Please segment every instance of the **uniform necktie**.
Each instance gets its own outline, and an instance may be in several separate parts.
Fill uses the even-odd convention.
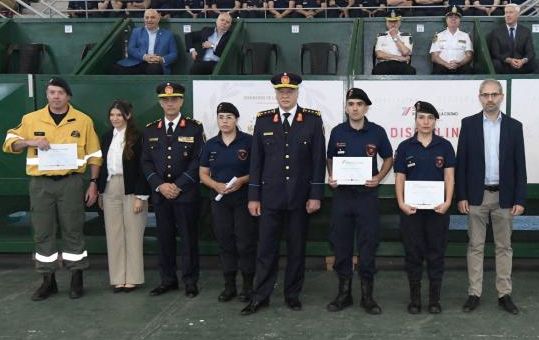
[[[284,119],[285,117],[283,124],[284,132],[287,133],[290,129],[290,124],[288,120],[288,116],[289,118],[291,114],[287,112],[285,112],[284,114],[283,112]]]
[[[167,135],[170,136],[173,134],[173,127],[174,123],[173,122],[169,122],[168,124]]]

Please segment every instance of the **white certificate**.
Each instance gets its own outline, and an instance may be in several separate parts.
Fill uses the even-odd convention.
[[[405,181],[404,194],[404,199],[405,203],[418,209],[432,209],[445,202],[444,181]]]
[[[55,170],[61,170],[76,169],[78,168],[77,161],[77,144],[50,144],[50,149],[45,151],[46,150],[38,150],[38,170],[42,171]]]
[[[338,185],[364,185],[366,181],[372,179],[372,157],[334,157],[332,165],[332,174],[333,180],[336,180]]]

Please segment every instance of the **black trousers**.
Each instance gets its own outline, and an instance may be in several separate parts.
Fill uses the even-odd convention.
[[[207,75],[212,74],[213,70],[217,64],[217,62],[213,61],[195,61],[192,66],[190,72],[190,74],[203,75]]]
[[[513,68],[508,64],[499,60],[493,58],[492,62],[497,74],[525,74],[532,73],[534,72],[536,67],[535,62],[534,60],[531,60],[522,67],[523,68],[517,69]]]
[[[443,75],[456,74],[473,74],[473,68],[472,68],[470,63],[469,63],[458,68],[454,70],[450,70],[437,63],[433,63],[432,66],[433,64],[432,74],[439,74]]]
[[[334,193],[332,204],[330,240],[330,244],[335,256],[335,260],[334,269],[339,277],[351,278],[353,274],[353,264],[352,259],[354,252],[354,244],[356,244],[359,251],[359,276],[363,279],[372,280],[376,271],[375,266],[375,257],[379,241],[379,206],[377,190],[362,191],[352,187],[339,187]]]
[[[405,252],[405,267],[409,280],[420,281],[422,277],[423,262],[426,260],[428,277],[431,282],[441,282],[444,270],[444,260],[447,243],[447,238],[449,222],[449,214],[440,215],[432,210],[418,210],[415,214],[407,216],[401,212],[400,226]]]
[[[262,213],[259,220],[259,241],[256,267],[255,288],[253,296],[254,300],[260,301],[270,296],[272,292],[277,278],[278,270],[280,238],[283,228],[286,238],[287,263],[286,267],[284,285],[284,294],[285,298],[298,298],[302,289],[304,280],[305,264],[305,251],[308,223],[308,215],[304,207],[293,210],[277,210],[266,208],[262,205]]]
[[[375,75],[415,75],[417,70],[408,63],[404,62],[395,61],[391,60],[392,61],[383,61],[378,63],[373,67],[372,74]]]
[[[220,256],[224,274],[235,272],[239,269],[243,273],[250,274],[254,274],[256,262],[256,251],[258,230],[255,218],[251,216],[247,208],[247,194],[245,190],[242,192],[236,192],[225,196],[218,202],[212,199],[211,208],[213,220],[214,232],[220,248]]]
[[[139,64],[131,67],[127,67],[117,64],[113,64],[111,72],[113,74],[124,75],[151,74],[163,74],[163,69],[161,64],[151,64],[144,62]]]
[[[179,203],[172,200],[163,200],[154,205],[157,224],[157,234],[159,245],[159,263],[161,280],[163,284],[176,284],[178,281],[176,273],[177,267],[176,262],[177,248],[176,236],[178,232],[181,239],[181,249],[180,247],[182,280],[185,283],[197,283],[199,276],[198,226],[197,225],[199,214],[199,203]]]

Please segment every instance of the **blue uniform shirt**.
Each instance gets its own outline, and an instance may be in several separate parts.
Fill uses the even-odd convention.
[[[250,157],[252,141],[252,136],[238,130],[235,139],[227,146],[223,141],[220,133],[206,142],[201,155],[199,165],[210,168],[211,178],[218,182],[225,183],[229,182],[234,176],[241,177],[249,174]]]
[[[348,121],[340,124],[332,129],[327,150],[327,158],[331,159],[334,157],[372,157],[372,162],[373,176],[379,173],[376,155],[380,155],[381,158],[385,159],[393,156],[393,151],[385,130],[380,126],[371,122],[364,118],[364,127],[360,130],[356,130],[351,127]]]
[[[394,168],[394,173],[402,173],[406,175],[406,180],[422,181],[444,181],[444,169],[454,167],[456,163],[454,149],[449,141],[437,135],[433,135],[431,143],[425,148],[417,139],[417,133],[414,136],[400,143],[397,149],[395,157]]]

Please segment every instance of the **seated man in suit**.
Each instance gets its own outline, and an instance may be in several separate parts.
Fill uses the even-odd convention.
[[[159,28],[160,15],[155,9],[147,9],[144,14],[144,27],[138,27],[133,30],[129,39],[127,53],[127,58],[118,61],[113,67],[113,73],[118,74],[171,74],[171,65],[177,60],[177,51],[176,42],[171,31]]]
[[[489,47],[494,67],[497,73],[508,74],[520,74],[533,73],[535,69],[535,53],[531,33],[528,28],[518,24],[518,20],[520,13],[520,7],[515,4],[510,4],[505,7],[505,24],[497,28],[490,33]]]
[[[376,65],[373,66],[372,75],[412,75],[416,74],[416,70],[410,65],[410,61],[413,46],[411,33],[403,33],[399,31],[401,23],[401,14],[395,10],[391,10],[390,14],[386,18],[386,22],[387,32],[378,34],[375,47]]]
[[[218,62],[223,51],[230,37],[230,28],[232,24],[232,18],[229,13],[223,12],[217,18],[215,27],[204,27],[202,30],[186,34],[185,39],[187,51],[190,53],[194,62],[190,70],[190,74],[211,74],[215,66]]]
[[[448,8],[445,18],[447,29],[434,35],[430,51],[433,68],[431,74],[469,74],[473,72],[471,65],[473,58],[473,46],[469,34],[459,30],[462,14],[462,8],[455,6]]]

